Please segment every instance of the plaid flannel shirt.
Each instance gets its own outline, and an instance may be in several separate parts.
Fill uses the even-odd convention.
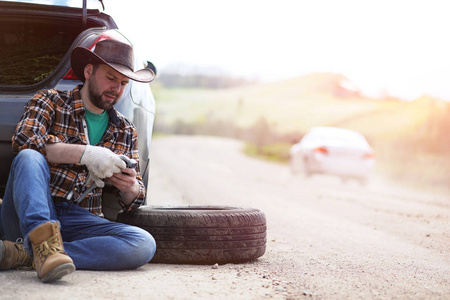
[[[71,91],[43,90],[38,92],[25,106],[25,111],[18,124],[12,140],[13,153],[17,153],[23,149],[34,149],[46,156],[45,146],[49,143],[63,143],[89,145],[85,132],[88,129],[84,127],[85,108],[81,99],[80,93],[81,85]],[[96,145],[107,148],[117,154],[122,154],[139,161],[137,138],[137,131],[134,125],[114,108],[108,111],[110,119],[108,127],[100,143]],[[87,166],[76,164],[57,164],[49,163],[51,176],[50,183],[51,194],[53,198],[62,198],[69,202],[78,198],[86,189],[85,184],[88,174]],[[102,188],[95,188],[79,205],[95,214],[102,215]],[[127,206],[121,201],[119,201],[124,210],[129,211],[136,209],[144,202],[145,190],[138,166],[136,170],[140,191],[138,196],[132,203]],[[119,190],[115,189],[118,195],[120,200]]]

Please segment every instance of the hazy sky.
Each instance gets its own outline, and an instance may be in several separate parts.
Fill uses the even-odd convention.
[[[134,0],[120,1],[104,0],[107,12],[113,16],[122,32],[161,70],[172,64],[183,63],[191,65],[220,67],[234,75],[253,77],[263,80],[278,80],[302,75],[311,72],[329,72],[342,73],[368,94],[377,96],[382,91],[407,99],[413,99],[427,93],[450,101],[450,0],[376,0],[372,1],[358,0],[228,0],[224,1],[216,0],[148,0],[142,1]]]

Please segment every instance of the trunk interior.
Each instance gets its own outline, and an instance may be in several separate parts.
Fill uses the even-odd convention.
[[[44,21],[36,19],[34,20],[27,19],[27,20],[11,21],[4,20],[0,21],[0,64],[0,85],[31,85],[43,80],[50,75],[69,49],[72,43],[82,30],[80,24],[74,24],[70,22],[58,21]]]

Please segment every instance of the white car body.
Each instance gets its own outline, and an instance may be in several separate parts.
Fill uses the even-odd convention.
[[[340,176],[342,179],[353,178],[358,180],[362,183],[367,183],[375,166],[375,156],[372,148],[363,135],[355,131],[341,128],[329,127],[312,127],[299,143],[293,145],[290,150],[290,163],[291,169],[295,174],[302,166],[307,177],[314,174],[328,174]]]

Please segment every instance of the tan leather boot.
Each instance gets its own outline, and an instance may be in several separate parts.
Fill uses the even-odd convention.
[[[31,258],[23,247],[23,244],[19,243],[15,243],[10,241],[0,241],[0,270],[7,270],[19,268],[31,268],[33,259]]]
[[[75,271],[75,267],[71,258],[66,253],[64,250],[58,222],[53,223],[47,222],[34,229],[29,235],[29,237],[32,243],[33,253],[34,258],[33,265],[37,272],[38,276],[42,282],[49,282],[57,280]]]

